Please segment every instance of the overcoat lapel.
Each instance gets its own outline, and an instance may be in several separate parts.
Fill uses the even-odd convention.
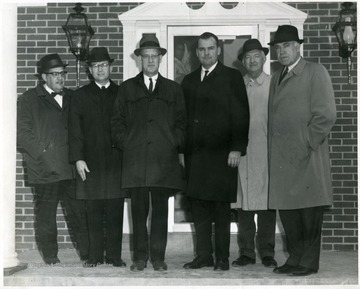
[[[61,111],[62,111],[62,109],[55,99],[54,98],[54,97],[49,94],[46,90],[43,85],[39,85],[36,89],[38,95],[43,97],[45,102],[53,106],[57,109]]]

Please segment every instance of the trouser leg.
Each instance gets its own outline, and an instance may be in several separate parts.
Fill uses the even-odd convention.
[[[279,211],[281,220],[283,224],[286,235],[286,241],[289,257],[286,263],[293,266],[301,265],[307,268],[318,270],[319,266],[319,261],[321,246],[321,231],[323,219],[323,207],[313,207],[309,208],[290,210],[283,210]]]
[[[213,253],[212,242],[212,231],[213,213],[213,209],[212,202],[196,199],[191,199],[191,204],[194,224],[196,237],[196,252],[198,257],[207,258],[211,258]]]
[[[215,234],[215,257],[218,259],[226,259],[229,257],[230,237],[231,212],[231,207],[229,202],[214,202],[214,212]]]
[[[289,256],[285,264],[292,266],[298,266],[300,261],[303,250],[302,233],[302,222],[301,217],[300,210],[279,210],[279,214],[283,225],[286,237],[286,245]]]
[[[257,232],[257,238],[256,236],[258,250],[261,258],[263,258],[267,256],[274,257],[275,253],[275,240],[276,218],[276,210],[262,210],[257,212],[258,217],[257,220],[258,229]]]
[[[151,221],[150,244],[150,255],[151,261],[164,261],[167,242],[168,224],[168,199],[171,194],[171,190],[163,188],[150,188],[151,192],[151,202],[152,206]]]
[[[84,200],[77,200],[75,197],[75,180],[67,180],[65,181],[61,181],[62,185],[61,195],[63,207],[65,211],[66,218],[70,234],[73,238],[73,242],[76,243],[76,247],[82,260],[88,259],[89,249],[89,239],[87,219],[86,212],[86,205]]]
[[[131,203],[131,209],[133,228],[133,257],[134,261],[142,260],[146,262],[149,257],[148,249],[149,251],[148,238],[147,221],[149,210],[149,188],[134,188],[130,189]]]
[[[106,233],[106,259],[117,260],[121,259],[122,246],[123,226],[123,216],[124,202],[124,198],[118,198],[112,199],[105,200],[105,211]]]
[[[59,185],[58,181],[53,183],[43,184],[39,184],[35,185],[35,227],[38,243],[38,245],[43,256],[45,258],[57,257],[58,252],[57,233],[57,228],[56,217],[57,209],[59,201]]]
[[[89,259],[94,261],[103,262],[104,254],[104,229],[103,225],[104,215],[104,200],[86,200],[87,211],[87,215],[89,235]]]
[[[301,213],[304,227],[303,232],[303,253],[299,265],[308,268],[316,270],[320,269],[319,268],[319,263],[321,247],[321,238],[324,207],[313,207],[311,208],[306,208],[301,210]]]
[[[240,251],[240,255],[244,255],[254,259],[256,258],[255,249],[255,239],[256,227],[254,219],[255,213],[255,211],[248,211],[240,209],[238,211],[238,223]]]

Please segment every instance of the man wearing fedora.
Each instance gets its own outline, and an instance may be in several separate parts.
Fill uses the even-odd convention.
[[[269,208],[278,210],[286,235],[286,244],[289,256],[285,264],[274,269],[275,273],[297,276],[306,276],[318,272],[321,243],[321,234],[323,219],[324,207],[332,205],[332,193],[328,141],[328,135],[336,120],[336,111],[334,94],[330,77],[327,71],[322,65],[304,60],[300,55],[300,46],[303,40],[298,38],[298,31],[296,27],[289,25],[283,25],[278,27],[273,40],[269,44],[274,46],[279,63],[284,67],[273,75],[270,86],[269,105]]]
[[[141,61],[142,71],[136,76],[123,82],[120,86],[114,109],[112,120],[112,136],[114,144],[123,151],[122,188],[129,190],[131,199],[131,211],[133,228],[133,263],[130,268],[133,272],[143,271],[146,267],[149,256],[154,270],[159,271],[167,271],[167,265],[164,260],[167,240],[168,198],[175,193],[184,189],[183,170],[180,164],[179,152],[184,144],[186,115],[183,95],[180,85],[173,81],[165,78],[159,73],[159,66],[163,57],[167,51],[160,47],[158,39],[152,34],[145,34],[140,41],[140,47],[133,52]],[[152,210],[151,215],[150,243],[148,237],[147,221],[150,201]]]
[[[242,157],[239,167],[238,194],[238,198],[235,207],[239,208],[237,213],[238,221],[240,253],[240,257],[231,264],[234,268],[256,263],[255,244],[254,238],[256,233],[256,241],[258,249],[263,265],[267,267],[276,267],[277,263],[274,259],[276,216],[276,210],[268,210],[268,155],[267,151],[268,99],[271,76],[265,73],[263,69],[269,49],[262,46],[258,39],[249,39],[244,43],[242,52],[238,57],[247,71],[244,80],[246,87],[249,104],[250,114],[249,141],[246,155]],[[257,235],[254,218],[257,214]]]
[[[64,87],[66,73],[65,68],[68,64],[64,64],[58,54],[50,54],[41,58],[39,62],[39,77],[44,81],[26,92],[18,98],[17,123],[17,143],[24,152],[24,158],[26,163],[28,182],[34,185],[35,219],[36,240],[45,263],[50,265],[59,263],[58,255],[56,212],[61,199],[70,231],[74,236],[81,259],[87,259],[88,245],[84,202],[75,199],[74,167],[69,163],[68,128],[68,118],[70,99],[72,91]]]
[[[221,53],[218,37],[210,32],[204,32],[198,39],[196,53],[201,65],[198,69],[186,76],[182,83],[187,109],[187,134],[185,150],[185,165],[187,180],[186,194],[190,199],[196,237],[196,258],[184,265],[184,269],[198,269],[204,267],[212,267],[216,270],[224,271],[229,269],[230,226],[231,222],[231,203],[236,202],[237,194],[238,167],[241,155],[245,155],[248,141],[249,117],[249,110],[246,89],[241,73],[237,70],[224,65],[218,60]],[[215,227],[215,250],[212,244],[212,225],[214,221]],[[213,255],[215,251],[215,264]]]
[[[89,249],[89,259],[84,263],[84,267],[94,267],[104,262],[104,252],[106,252],[105,263],[118,267],[126,267],[125,262],[121,259],[122,247],[123,212],[125,192],[121,187],[122,152],[111,144],[111,130],[110,123],[112,111],[119,86],[110,80],[110,74],[112,69],[111,65],[114,60],[110,58],[108,51],[103,47],[96,47],[91,50],[88,60],[89,70],[94,80],[75,91],[70,107],[69,126],[70,160],[76,164],[77,173],[76,184],[76,195],[78,199],[86,200],[89,237],[90,244]]]

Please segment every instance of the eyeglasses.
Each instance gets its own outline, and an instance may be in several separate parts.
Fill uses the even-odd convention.
[[[67,73],[67,71],[64,71],[60,72],[49,72],[45,74],[50,75],[51,75],[56,78],[56,77],[61,76],[61,77],[65,77]]]
[[[99,69],[101,66],[101,68],[105,68],[109,67],[110,64],[108,63],[102,63],[98,64],[95,64],[90,66],[94,69]]]
[[[140,56],[143,57],[141,58],[148,60],[156,58],[160,56],[159,54],[157,55],[151,55],[145,54]]]

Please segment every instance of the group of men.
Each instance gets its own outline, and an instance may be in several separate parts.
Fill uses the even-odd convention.
[[[256,263],[255,244],[256,226],[253,217],[257,214],[257,245],[263,266],[273,267],[275,273],[303,276],[315,273],[319,270],[323,208],[332,202],[330,171],[327,137],[336,119],[334,95],[329,75],[321,65],[308,62],[300,56],[300,40],[296,27],[289,25],[278,26],[272,43],[282,68],[271,77],[262,70],[269,50],[256,39],[246,40],[239,58],[247,72],[244,78],[238,70],[223,65],[219,60],[221,49],[217,36],[209,32],[203,33],[198,39],[196,54],[201,64],[199,68],[185,76],[180,85],[159,74],[159,66],[166,51],[154,35],[146,34],[133,54],[138,55],[142,70],[138,75],[117,85],[110,78],[112,60],[106,48],[92,48],[88,59],[89,71],[93,81],[73,92],[64,87],[66,65],[57,54],[44,56],[40,61],[40,75],[44,82],[24,93],[18,100],[18,144],[24,149],[29,182],[35,185],[36,227],[39,248],[46,264],[59,263],[57,243],[56,210],[59,200],[63,202],[66,217],[80,256],[86,267],[94,267],[105,262],[121,268],[127,266],[121,257],[124,198],[131,198],[133,262],[129,269],[134,272],[144,271],[149,260],[156,271],[167,271],[165,260],[167,237],[168,198],[178,191],[185,191],[191,205],[196,237],[196,259],[185,264],[184,269],[208,267],[224,271],[229,270],[231,204],[237,201],[240,244],[240,257],[231,263],[234,268]],[[286,243],[289,255],[285,264],[278,267],[274,258],[276,210],[278,210],[286,235]],[[148,232],[147,221],[151,205],[150,239]],[[214,248],[212,242],[212,228],[214,222],[215,231]]]

